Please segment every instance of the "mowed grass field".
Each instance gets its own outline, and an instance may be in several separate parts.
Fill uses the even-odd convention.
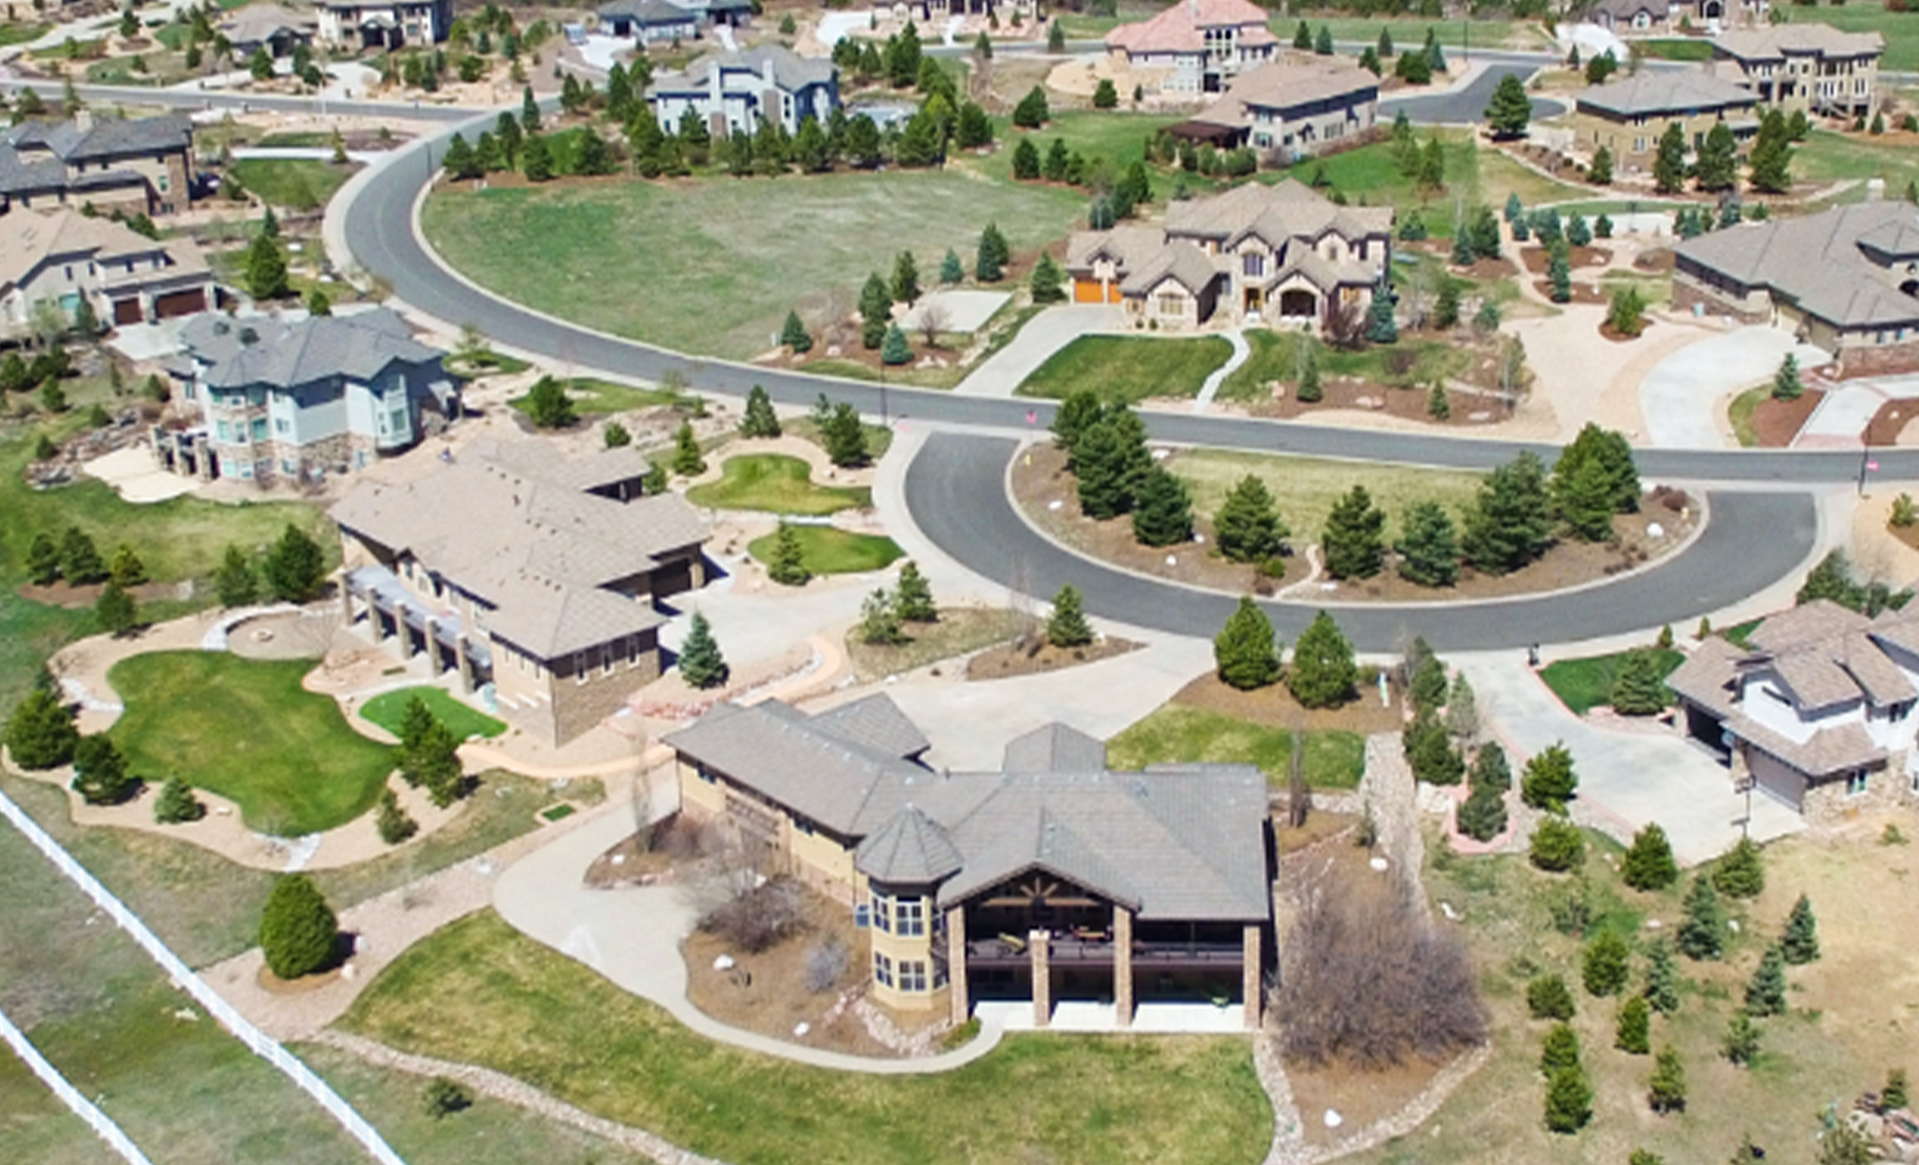
[[[1276,787],[1284,787],[1290,771],[1291,735],[1288,731],[1203,709],[1166,704],[1121,732],[1107,743],[1108,766],[1118,771],[1139,771],[1155,763],[1204,763],[1251,764],[1261,769]],[[1309,784],[1318,788],[1356,789],[1364,769],[1364,737],[1356,732],[1336,730],[1306,730],[1302,748],[1302,768]]]
[[[789,309],[823,304],[831,293],[850,311],[865,280],[872,273],[890,274],[897,252],[913,251],[925,286],[935,282],[941,258],[950,247],[972,268],[981,230],[995,221],[1017,252],[1062,238],[1088,205],[1084,191],[1002,184],[957,169],[944,172],[853,173],[773,179],[710,178],[667,183],[641,181],[436,193],[423,208],[427,238],[450,263],[483,285],[520,302],[596,328],[694,353],[744,359],[767,350]]]
[[[361,717],[399,736],[403,727],[406,710],[414,698],[419,698],[434,718],[457,738],[462,740],[475,736],[491,738],[503,734],[507,725],[498,719],[476,710],[456,699],[443,689],[431,686],[420,686],[383,693],[366,702],[358,711]]]
[[[604,1117],[653,1131],[680,1146],[739,1165],[1049,1162],[1055,1165],[1253,1165],[1269,1147],[1273,1119],[1243,1037],[1011,1035],[984,1058],[949,1072],[915,1077],[832,1072],[746,1052],[693,1035],[655,1005],[622,991],[588,969],[518,933],[489,910],[451,924],[401,955],[361,996],[342,1022],[349,1029],[401,1049],[494,1067]]]
[[[824,515],[851,508],[868,507],[872,504],[871,489],[821,486],[811,481],[809,464],[801,458],[779,454],[756,454],[731,457],[721,466],[722,478],[687,490],[687,499],[695,505],[726,509],[805,515]]]
[[[1543,681],[1575,715],[1583,715],[1593,707],[1610,704],[1612,690],[1630,652],[1621,652],[1608,655],[1556,661],[1540,672]],[[1670,674],[1684,662],[1685,655],[1677,650],[1653,648],[1662,677]]]
[[[904,555],[903,550],[890,538],[841,530],[832,527],[809,525],[796,525],[792,527],[801,549],[802,560],[809,571],[817,575],[866,572],[884,569]],[[770,564],[776,548],[777,534],[772,532],[755,539],[748,546],[748,552],[757,561]]]
[[[1149,398],[1188,398],[1196,396],[1205,380],[1228,360],[1233,349],[1225,339],[1215,336],[1187,339],[1096,335],[1079,337],[1050,357],[1017,389],[1020,396],[1062,399],[1078,391],[1092,391],[1107,403],[1135,404]]]
[[[1274,495],[1279,515],[1289,528],[1294,547],[1317,541],[1332,505],[1359,483],[1366,487],[1375,506],[1387,512],[1387,538],[1396,536],[1400,516],[1414,501],[1435,500],[1457,516],[1477,495],[1481,477],[1464,472],[1321,459],[1203,450],[1179,451],[1162,463],[1189,484],[1196,513],[1215,514],[1231,488],[1249,473],[1260,478]]]

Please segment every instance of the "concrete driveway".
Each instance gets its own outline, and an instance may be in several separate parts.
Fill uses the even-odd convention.
[[[1718,400],[1771,379],[1787,352],[1794,353],[1802,369],[1824,363],[1830,358],[1823,350],[1796,342],[1789,333],[1765,326],[1751,326],[1707,337],[1665,357],[1647,373],[1640,386],[1640,405],[1650,443],[1656,447],[1695,449],[1723,448],[1728,442],[1721,434],[1715,418]]]
[[[1054,354],[1081,335],[1124,331],[1124,311],[1116,304],[1071,304],[1051,308],[1029,321],[1014,340],[973,371],[955,390],[957,394],[996,397],[1011,397],[1022,383]]]

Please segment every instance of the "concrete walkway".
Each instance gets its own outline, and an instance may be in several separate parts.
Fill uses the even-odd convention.
[[[1011,397],[1022,383],[1054,354],[1082,335],[1123,330],[1123,311],[1115,304],[1072,304],[1050,308],[1027,323],[1014,340],[982,364],[953,390],[960,395]]]
[[[519,861],[499,877],[494,896],[494,908],[510,924],[536,940],[588,966],[622,988],[656,1003],[692,1030],[711,1039],[751,1051],[821,1068],[889,1075],[925,1074],[950,1070],[987,1054],[998,1042],[1002,1032],[989,1018],[983,1019],[980,1037],[958,1049],[928,1057],[893,1060],[855,1056],[792,1044],[718,1023],[686,1000],[686,974],[678,945],[692,931],[693,914],[674,887],[647,887],[616,891],[590,890],[583,885],[584,874],[595,857],[633,832],[634,822],[628,813],[611,812]],[[671,806],[655,805],[660,816]]]
[[[1825,395],[1790,446],[1796,449],[1860,449],[1865,428],[1884,405],[1892,401],[1919,398],[1919,375],[1843,381],[1827,385]],[[1906,417],[1919,416],[1919,408],[1904,410]]]
[[[1719,399],[1769,380],[1788,351],[1795,355],[1802,370],[1828,362],[1828,354],[1810,345],[1796,343],[1791,334],[1766,326],[1750,326],[1700,340],[1664,358],[1647,373],[1640,386],[1640,403],[1650,443],[1657,447],[1699,449],[1721,448],[1728,444],[1715,421]]]
[[[1670,731],[1605,728],[1573,716],[1526,663],[1522,652],[1458,654],[1450,661],[1466,670],[1477,696],[1482,717],[1512,757],[1516,774],[1524,758],[1562,741],[1572,752],[1579,777],[1579,803],[1619,819],[1634,830],[1655,821],[1666,831],[1676,856],[1688,866],[1715,858],[1738,840],[1747,798],[1734,793],[1729,772],[1704,751]],[[1763,841],[1798,831],[1805,825],[1799,815],[1761,795],[1752,797],[1752,837]]]
[[[1194,411],[1202,412],[1209,408],[1225,379],[1243,365],[1251,357],[1251,351],[1241,329],[1236,328],[1223,334],[1234,349],[1227,361],[1204,381],[1194,403]]]

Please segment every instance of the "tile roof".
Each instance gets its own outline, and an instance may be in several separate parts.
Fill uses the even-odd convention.
[[[1884,50],[1884,38],[1878,31],[1846,32],[1824,23],[1788,23],[1757,28],[1727,31],[1714,38],[1711,43],[1717,52],[1741,60],[1778,60],[1789,54],[1818,54],[1826,56],[1880,55]]]
[[[1919,209],[1902,201],[1876,201],[1837,207],[1806,217],[1780,218],[1703,235],[1677,244],[1675,251],[1680,263],[1705,268],[1743,287],[1763,287],[1794,302],[1807,313],[1841,328],[1919,326],[1919,301],[1890,285],[1891,273],[1863,252],[1862,245],[1907,247],[1919,238]]]
[[[1576,95],[1576,107],[1582,112],[1596,110],[1622,117],[1658,115],[1668,113],[1752,108],[1758,104],[1757,95],[1739,85],[1706,72],[1689,70],[1644,70],[1626,78],[1583,90]]]
[[[189,237],[155,242],[125,225],[103,217],[89,217],[69,208],[44,212],[27,209],[0,217],[0,288],[28,279],[39,266],[55,256],[83,256],[97,264],[164,254],[169,262],[160,274],[166,276],[191,275],[208,271],[203,255]],[[99,277],[107,283],[115,282],[111,273],[102,271]]]
[[[1247,0],[1179,0],[1148,20],[1120,25],[1107,33],[1104,40],[1107,47],[1121,49],[1133,54],[1158,53],[1197,53],[1206,51],[1205,29],[1232,26],[1240,29],[1238,40],[1241,46],[1257,47],[1279,43],[1267,26],[1268,12]]]
[[[309,317],[292,323],[278,317],[253,317],[238,321],[221,315],[199,316],[182,329],[181,340],[196,360],[204,365],[201,380],[217,389],[262,386],[285,389],[343,377],[366,382],[394,363],[423,364],[440,360],[445,353],[416,341],[400,317],[388,307],[349,315]]]

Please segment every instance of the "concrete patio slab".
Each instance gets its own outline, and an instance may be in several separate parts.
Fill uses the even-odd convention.
[[[919,330],[927,312],[941,313],[940,328],[942,332],[972,334],[984,326],[1012,297],[1008,292],[945,289],[926,293],[901,321],[902,327],[910,332]]]
[[[83,463],[80,468],[87,474],[105,482],[117,491],[124,500],[134,504],[148,504],[160,502],[195,492],[203,484],[197,480],[163,470],[155,464],[151,451],[142,445],[119,450]]]
[[[1123,1028],[1117,1025],[1115,1004],[1076,1000],[1056,1002],[1047,1028],[1036,1027],[1031,1002],[984,1000],[974,1005],[974,1011],[984,1024],[991,1021],[1007,1032],[1043,1030],[1070,1033],[1200,1034],[1245,1034],[1243,1010],[1237,1003],[1221,1008],[1208,1003],[1141,1003],[1136,1006],[1133,1024]]]

